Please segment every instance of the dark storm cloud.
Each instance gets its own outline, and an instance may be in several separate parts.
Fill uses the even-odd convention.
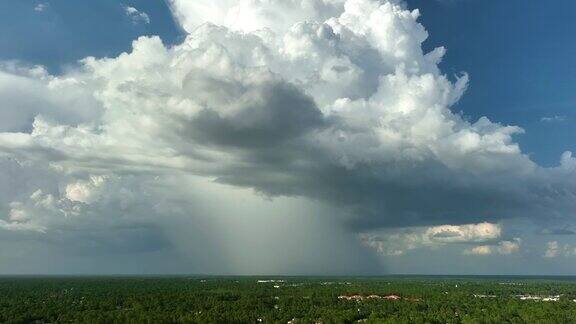
[[[552,188],[545,189],[537,179],[525,179],[500,175],[476,175],[468,173],[456,173],[439,165],[411,165],[408,170],[402,165],[363,165],[350,169],[336,165],[308,150],[297,150],[292,147],[281,151],[259,152],[250,155],[250,167],[230,169],[218,177],[220,182],[242,186],[246,186],[271,195],[303,196],[321,200],[344,207],[351,213],[359,216],[350,225],[358,230],[382,227],[396,227],[453,224],[467,224],[485,221],[497,222],[507,218],[538,218],[551,211],[568,217],[574,204],[569,194],[563,195],[558,192],[573,190],[570,184],[557,179]],[[305,143],[295,146],[299,148],[305,147]]]
[[[279,145],[287,141],[303,136],[310,131],[319,129],[324,123],[322,115],[311,98],[303,93],[293,85],[283,82],[268,84],[245,92],[234,98],[234,112],[223,116],[214,110],[206,109],[200,112],[186,128],[192,138],[206,145],[218,145],[259,150],[257,149]]]

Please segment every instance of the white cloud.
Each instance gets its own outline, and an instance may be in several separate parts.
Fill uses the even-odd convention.
[[[544,255],[544,257],[549,258],[556,258],[559,254],[559,243],[556,241],[549,241],[546,245],[546,251]]]
[[[468,249],[467,248],[464,252],[465,254],[478,255],[491,255],[493,251],[492,248],[492,246],[486,245],[480,245],[482,246],[478,246]]]
[[[570,257],[576,256],[576,246],[569,244],[561,244],[557,241],[549,241],[546,245],[546,249],[544,255],[545,258]]]
[[[148,14],[130,6],[124,6],[124,9],[126,14],[132,21],[135,24],[143,23],[148,24],[150,23],[150,18]]]
[[[458,226],[448,225],[432,227],[426,230],[425,235],[427,237],[432,241],[444,243],[482,242],[499,238],[501,235],[502,230],[500,224],[483,223],[478,224],[460,225]]]
[[[503,241],[499,242],[497,249],[500,254],[504,255],[508,255],[518,253],[520,250],[522,240],[518,238],[516,238],[512,241]]]
[[[102,176],[91,176],[88,181],[78,181],[67,184],[65,191],[65,195],[68,200],[75,202],[80,202],[90,204],[98,200],[101,194],[100,190],[104,184],[106,180],[106,178]]]
[[[464,254],[473,255],[491,255],[495,253],[502,255],[508,255],[515,254],[519,252],[521,247],[522,241],[520,238],[515,238],[510,241],[501,241],[496,244],[490,245],[481,245],[470,248],[464,250]]]
[[[566,116],[562,116],[556,115],[555,116],[543,117],[541,118],[541,122],[549,123],[553,123],[562,122],[566,121]]]
[[[502,228],[500,224],[483,223],[478,224],[454,225],[445,225],[426,228],[415,228],[393,229],[384,231],[364,233],[359,236],[363,244],[373,249],[380,254],[386,256],[398,256],[406,254],[409,251],[419,249],[435,249],[444,248],[452,245],[456,245],[460,246],[481,243],[486,243],[464,249],[464,254],[473,255],[490,255],[494,254],[507,255],[515,254],[519,252],[523,241],[519,238],[515,238],[511,240],[501,240],[502,232]]]
[[[407,251],[424,248],[437,248],[451,244],[460,244],[488,242],[496,240],[500,238],[502,230],[499,224],[481,223],[480,224],[450,225],[437,226],[426,228],[413,228],[397,229],[380,232],[364,233],[360,235],[360,239],[365,245],[374,249],[380,254],[387,256],[395,256],[404,255]],[[470,252],[477,252],[486,248],[480,248],[477,250],[471,249]]]
[[[49,4],[47,3],[39,3],[34,7],[34,11],[38,12],[42,12],[48,9],[49,8]]]
[[[339,14],[343,9],[344,0],[273,0],[269,1],[227,0],[214,1],[206,0],[189,1],[183,0],[169,0],[174,12],[181,24],[188,32],[192,32],[200,25],[207,22],[221,25],[236,31],[249,32],[267,28],[275,32],[284,32],[295,24],[305,21],[324,21]]]
[[[24,67],[12,62],[0,62],[0,98],[2,98],[2,106],[0,110],[0,132],[15,132],[28,131],[34,118],[40,115],[55,122],[71,125],[90,122],[100,116],[102,108],[93,95],[92,89],[81,81],[71,75],[58,78],[49,75],[42,66]]]

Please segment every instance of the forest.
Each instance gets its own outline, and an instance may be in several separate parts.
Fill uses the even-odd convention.
[[[501,277],[356,277],[321,278],[301,277],[213,277],[180,276],[176,277],[0,277],[0,322],[7,323],[312,323],[576,323],[576,281],[565,279],[544,279]]]

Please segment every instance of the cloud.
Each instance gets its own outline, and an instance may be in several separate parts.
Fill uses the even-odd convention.
[[[427,229],[425,235],[431,239],[429,240],[447,243],[479,242],[481,242],[496,239],[501,236],[501,228],[498,224],[482,223],[480,224],[476,224],[456,226],[451,225],[439,226]]]
[[[512,254],[517,253],[520,251],[522,240],[518,238],[516,238],[512,241],[503,241],[499,242],[498,247],[497,249],[500,254],[504,255],[508,255]]]
[[[73,77],[56,78],[48,74],[42,66],[24,66],[15,62],[0,62],[0,98],[2,98],[2,109],[0,109],[0,132],[21,132],[30,131],[34,119],[41,115],[52,121],[69,125],[76,125],[89,122],[99,117],[102,110],[100,103],[95,99],[90,88],[86,87]]]
[[[482,118],[471,122],[452,109],[468,88],[468,75],[445,76],[438,67],[446,50],[440,47],[427,53],[421,47],[429,34],[418,21],[419,10],[409,10],[399,1],[354,0],[192,1],[172,0],[171,9],[188,34],[183,43],[168,47],[157,37],[142,37],[134,41],[131,51],[112,58],[84,58],[79,68],[54,77],[42,69],[15,64],[1,68],[0,157],[19,172],[0,171],[9,184],[25,175],[40,175],[2,198],[4,216],[0,226],[13,233],[39,229],[52,241],[57,240],[51,233],[69,233],[70,241],[91,237],[86,247],[134,225],[147,228],[126,237],[144,247],[148,236],[158,247],[211,246],[216,252],[222,245],[230,249],[229,258],[235,258],[246,246],[239,237],[233,246],[209,232],[237,220],[234,208],[225,210],[229,215],[207,220],[197,215],[214,215],[210,208],[198,208],[212,197],[201,192],[214,188],[210,195],[221,198],[213,205],[228,205],[236,194],[222,194],[232,187],[254,200],[291,201],[278,213],[275,204],[264,204],[262,213],[290,217],[301,224],[294,232],[304,230],[306,221],[286,211],[295,206],[313,206],[321,211],[314,229],[327,228],[326,236],[345,233],[350,247],[339,266],[357,257],[357,234],[405,228],[398,236],[403,243],[391,248],[372,237],[362,240],[368,245],[398,255],[412,246],[481,243],[496,241],[501,235],[497,223],[509,218],[538,219],[543,215],[570,220],[576,203],[576,159],[567,151],[556,168],[544,168],[531,161],[514,140],[523,129]],[[199,237],[191,242],[180,232],[183,227]],[[206,252],[181,248],[199,254],[206,263],[211,261]],[[208,234],[201,234],[194,222],[206,224]],[[127,14],[148,21],[134,7]],[[226,264],[225,260],[213,260],[210,270]],[[271,225],[285,222],[263,218],[256,220]],[[512,242],[501,246],[502,251],[514,251]],[[319,252],[331,251],[318,239]],[[186,187],[186,180],[203,185]],[[240,260],[237,269],[249,269]],[[310,266],[310,255],[301,262]],[[369,259],[361,265],[374,265]],[[287,237],[283,242],[295,246]],[[255,257],[254,264],[265,262]]]
[[[67,184],[65,191],[65,197],[69,200],[73,202],[79,202],[87,204],[90,204],[98,200],[102,193],[101,189],[105,183],[106,178],[102,176],[91,176],[89,180],[83,181],[78,181]]]
[[[368,253],[362,250],[351,233],[344,231],[338,224],[317,216],[329,213],[325,209],[308,202],[280,198],[273,201],[263,199],[246,190],[220,185],[201,178],[186,175],[172,176],[161,177],[96,177],[80,180],[75,177],[67,178],[56,192],[36,191],[26,199],[11,204],[10,218],[0,226],[9,231],[16,231],[24,238],[29,238],[57,248],[71,257],[89,255],[96,257],[122,255],[131,258],[135,255],[151,255],[170,252],[176,255],[172,263],[184,262],[184,267],[178,268],[180,272],[235,274],[268,274],[289,273],[324,274],[323,266],[331,265],[331,273],[369,273],[367,269],[380,269]],[[114,266],[105,264],[96,266],[92,271],[100,269]],[[1,237],[7,235],[0,230]]]
[[[482,246],[477,246],[470,249],[466,249],[464,252],[465,254],[478,255],[491,255],[493,251],[491,246],[485,245],[480,245]]]
[[[542,178],[555,182],[553,186],[570,188],[564,177],[551,178],[551,170],[540,169],[518,150],[510,137],[520,129],[496,124],[484,118],[473,124],[467,123],[448,109],[460,96],[465,86],[464,78],[453,84],[437,72],[428,55],[420,54],[420,69],[435,71],[418,74],[401,69],[389,71],[368,98],[347,99],[327,98],[322,84],[341,83],[337,88],[348,89],[358,84],[356,77],[349,80],[325,76],[322,83],[312,77],[317,69],[302,70],[301,59],[287,59],[282,55],[295,51],[292,43],[266,44],[260,36],[239,34],[220,27],[205,25],[189,36],[184,44],[168,49],[156,38],[142,38],[135,42],[133,52],[114,59],[98,60],[86,59],[84,71],[70,78],[81,89],[94,87],[94,96],[106,109],[105,116],[95,124],[82,125],[83,129],[38,117],[29,140],[30,150],[60,156],[63,163],[77,169],[108,168],[152,171],[167,168],[215,177],[221,182],[255,189],[268,195],[298,195],[342,204],[366,216],[353,226],[361,227],[420,224],[443,222],[491,221],[519,215],[510,211],[519,210],[535,214],[547,206],[532,206],[545,200],[546,192],[538,192]],[[351,62],[365,62],[339,49],[354,45],[355,39],[345,40],[336,48],[330,42],[337,28],[326,25],[309,26],[308,35],[317,39],[319,50],[314,47],[299,50],[325,52],[326,58],[313,63],[334,68],[331,51],[340,51],[335,58],[348,54],[352,70],[367,71],[370,67],[361,67]],[[260,68],[262,64],[279,69],[276,73]],[[382,9],[382,15],[395,15],[388,9]],[[541,195],[543,199],[527,199],[531,195]],[[415,20],[412,13],[402,19]],[[409,49],[390,49],[402,53]],[[223,45],[235,49],[224,51]],[[90,147],[74,143],[89,143]]]
[[[360,234],[361,241],[367,246],[373,249],[378,253],[384,256],[400,256],[404,255],[409,251],[420,249],[442,249],[452,246],[465,246],[473,244],[477,245],[463,250],[464,254],[471,255],[490,255],[494,254],[507,255],[515,254],[519,252],[523,241],[519,238],[515,238],[511,240],[501,240],[503,230],[501,224],[481,223],[479,224],[453,225],[446,225],[423,228],[416,228],[416,227],[364,233]],[[484,243],[480,245],[475,244]]]
[[[124,10],[127,17],[131,19],[133,24],[137,24],[142,23],[149,24],[150,22],[150,18],[148,14],[144,12],[142,12],[133,7],[129,6],[124,6]]]
[[[266,28],[278,32],[284,32],[296,24],[306,21],[316,21],[323,22],[342,13],[345,1],[341,0],[307,0],[285,1],[280,0],[264,1],[224,0],[216,2],[207,0],[193,1],[169,0],[173,10],[181,25],[190,33],[205,22],[225,26],[235,31],[250,32]],[[377,7],[373,3],[371,7]]]
[[[510,241],[501,241],[494,245],[481,245],[470,248],[464,250],[464,254],[471,255],[491,255],[495,253],[502,255],[509,255],[518,253],[520,250],[522,241],[520,238],[516,238]]]
[[[427,248],[437,249],[448,245],[467,244],[487,242],[493,242],[500,238],[502,230],[499,224],[481,223],[479,224],[453,225],[446,225],[423,228],[415,228],[393,229],[385,231],[364,233],[360,234],[361,241],[367,246],[372,248],[380,254],[386,256],[400,256],[411,250]]]
[[[559,243],[556,241],[549,241],[546,245],[546,251],[544,255],[544,257],[549,258],[556,258],[559,254]]]
[[[34,11],[39,12],[43,12],[49,8],[49,4],[47,3],[39,3],[34,7]]]
[[[556,115],[556,116],[547,117],[543,117],[541,118],[541,122],[548,123],[558,123],[566,121],[566,116],[560,116]]]
[[[546,245],[546,249],[544,255],[545,258],[549,258],[566,257],[566,258],[576,256],[576,246],[569,244],[561,244],[557,241],[549,241]]]

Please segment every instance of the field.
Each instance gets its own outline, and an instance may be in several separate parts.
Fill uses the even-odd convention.
[[[358,322],[377,323],[576,323],[576,282],[568,278],[545,279],[502,277],[420,277],[322,278],[291,277],[279,278],[245,277],[4,277],[0,278],[0,322],[5,323],[241,323],[350,323]]]

